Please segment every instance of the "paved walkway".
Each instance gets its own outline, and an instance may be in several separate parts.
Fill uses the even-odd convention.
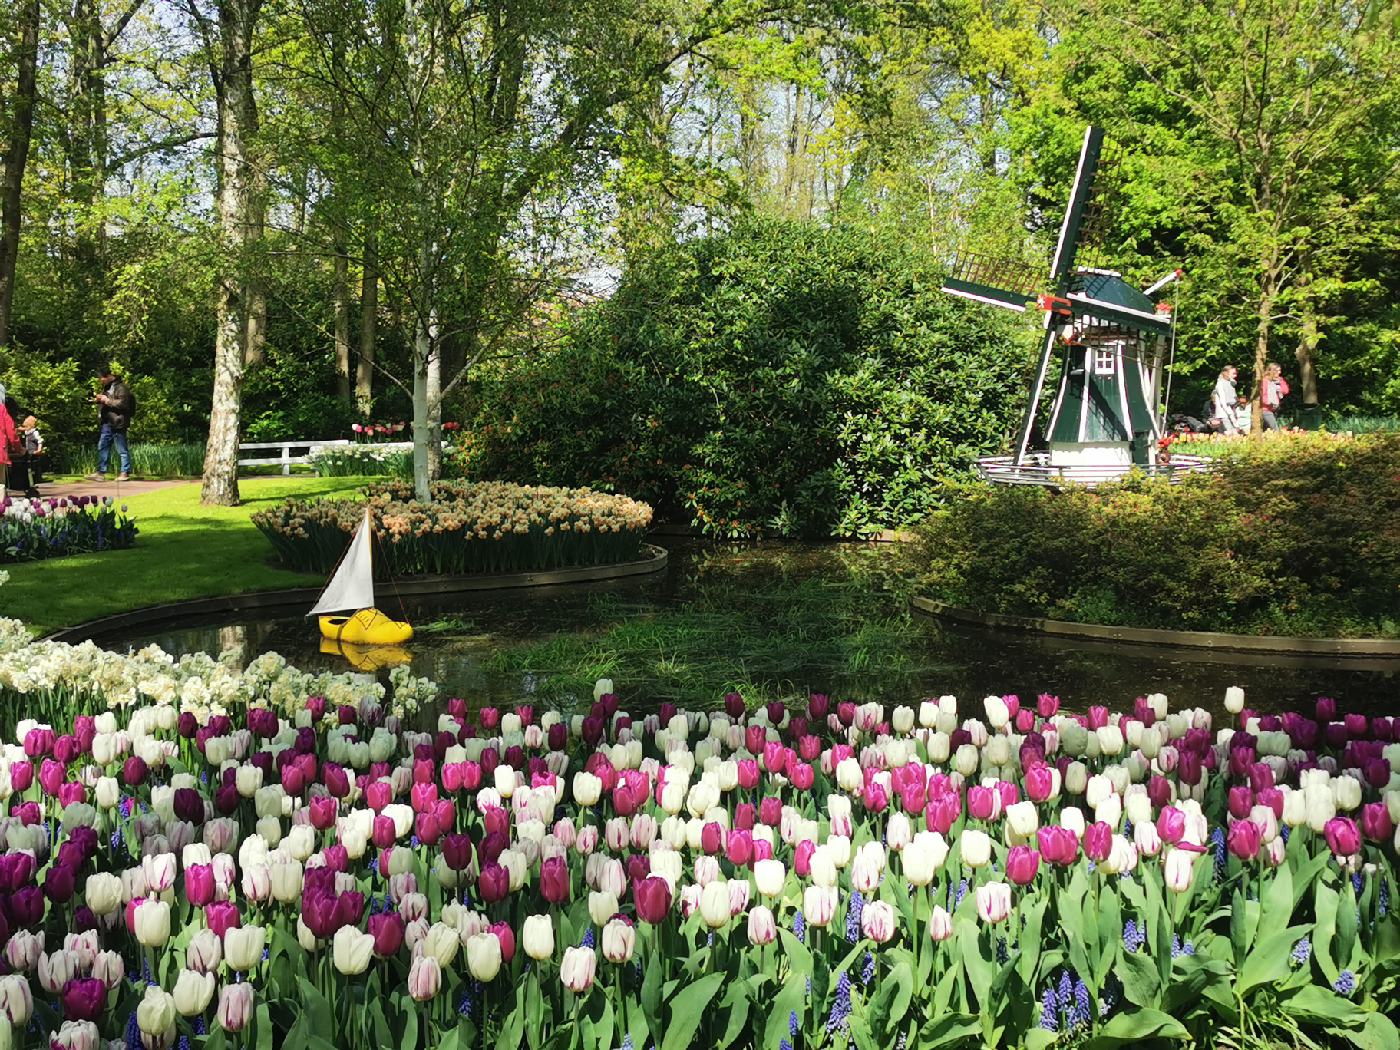
[[[42,497],[108,496],[119,499],[141,494],[176,485],[188,483],[191,479],[132,480],[118,483],[110,477],[104,482],[88,480],[65,482],[44,482],[38,487]]]

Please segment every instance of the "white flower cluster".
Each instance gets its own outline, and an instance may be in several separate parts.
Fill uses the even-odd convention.
[[[279,653],[262,653],[241,673],[225,655],[218,660],[205,653],[188,654],[177,659],[154,645],[128,655],[106,651],[90,641],[76,645],[32,640],[22,621],[0,619],[0,688],[36,698],[54,694],[100,698],[110,709],[154,702],[177,712],[190,711],[202,722],[239,704],[267,705],[291,717],[304,706],[307,696],[325,696],[329,710],[342,705],[357,706],[366,700],[382,702],[385,689],[372,676],[354,673],[308,673],[291,666]],[[403,676],[404,688],[396,688],[394,713],[401,716],[436,695],[429,681]]]

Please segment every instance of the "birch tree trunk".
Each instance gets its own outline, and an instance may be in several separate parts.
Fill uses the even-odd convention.
[[[19,10],[17,41],[17,74],[16,87],[10,104],[8,141],[5,148],[3,175],[0,179],[0,350],[8,347],[11,312],[22,216],[22,186],[29,153],[37,88],[38,41],[41,17],[39,0],[27,0]]]
[[[249,278],[249,251],[261,237],[262,207],[256,198],[261,180],[256,176],[253,152],[258,124],[252,73],[252,46],[261,0],[219,0],[218,19],[221,53],[217,72],[219,111],[217,214],[224,253],[216,295],[216,333],[213,393],[201,497],[203,504],[236,505],[239,501],[237,464],[241,419],[241,389],[251,350],[259,350],[262,322],[260,299]]]

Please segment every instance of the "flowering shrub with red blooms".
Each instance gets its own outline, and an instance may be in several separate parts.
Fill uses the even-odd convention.
[[[1305,712],[1257,715],[1230,689],[1224,726],[1203,709],[1169,711],[1163,695],[1138,697],[1126,712],[1062,710],[1057,697],[990,696],[972,705],[947,696],[892,708],[812,696],[804,706],[750,709],[736,693],[712,711],[626,712],[609,681],[577,712],[482,708],[447,699],[424,729],[406,720],[433,689],[398,670],[389,698],[368,680],[313,680],[267,655],[241,674],[213,661],[21,641],[16,634],[0,654],[0,711],[50,711],[50,722],[20,721],[0,751],[0,790],[10,810],[0,827],[0,1042],[95,1047],[99,1038],[146,1046],[556,1047],[968,1047],[1076,1045],[1397,1045],[1400,1010],[1400,917],[1395,912],[1400,720],[1340,712],[1330,699]]]

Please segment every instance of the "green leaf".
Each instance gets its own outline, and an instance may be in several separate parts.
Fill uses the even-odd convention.
[[[730,984],[726,995],[720,1006],[728,1012],[725,1030],[719,1042],[721,1050],[732,1043],[744,1029],[747,1023],[751,1002],[749,993],[750,981],[738,981]]]
[[[1341,969],[1351,967],[1353,950],[1356,944],[1358,927],[1357,905],[1350,880],[1344,880],[1338,902],[1336,923],[1337,931],[1337,947],[1336,958]]]
[[[993,960],[982,954],[979,935],[980,927],[975,924],[962,924],[958,930],[957,936],[964,966],[978,1003],[979,1011],[983,1013],[990,1013],[993,1005],[988,994],[996,974],[996,970]]]
[[[664,1031],[660,1006],[662,998],[662,966],[660,952],[652,952],[646,968],[640,994],[642,1009],[651,1026],[651,1033],[653,1040],[661,1040]]]
[[[1016,963],[1016,971],[1027,988],[1033,986],[1041,949],[1041,933],[1044,914],[1049,898],[1042,896],[1035,899],[1020,911],[1026,923],[1016,938],[1020,953]]]
[[[1359,1026],[1365,1022],[1368,1012],[1356,1004],[1330,990],[1317,985],[1307,985],[1283,1002],[1283,1007],[1290,1015],[1308,1022],[1349,1027],[1354,1025]]]
[[[1243,996],[1253,988],[1266,983],[1279,983],[1288,977],[1291,949],[1295,942],[1309,928],[1303,924],[1274,930],[1265,934],[1249,953],[1239,972],[1237,983],[1237,994]]]
[[[272,1050],[274,1035],[274,1031],[268,1003],[262,1002],[257,1004],[255,1011],[256,1039],[257,1050]],[[326,1031],[333,1030],[327,1027]]]
[[[981,1033],[981,1024],[978,1018],[963,1014],[943,1014],[923,1028],[920,1034],[919,1047],[923,1050],[935,1050],[939,1047],[952,1045]]]
[[[669,1004],[669,1020],[661,1045],[661,1050],[686,1050],[707,1009],[725,978],[725,973],[711,973],[685,987],[672,998]]]
[[[801,1019],[804,1014],[804,1000],[806,993],[805,978],[792,978],[787,981],[775,998],[764,1029],[764,1037],[761,1045],[765,1047],[777,1047],[780,1040],[787,1037],[790,1016],[795,1010]]]
[[[1148,1039],[1186,1039],[1189,1035],[1187,1029],[1178,1021],[1169,1015],[1153,1009],[1140,1009],[1135,1011],[1118,1014],[1111,1018],[1086,1045],[1091,1050],[1102,1050]]]
[[[1325,881],[1319,881],[1316,886],[1314,907],[1315,921],[1312,937],[1313,952],[1312,956],[1318,963],[1329,983],[1335,984],[1339,977],[1340,970],[1334,958],[1333,946],[1336,930],[1339,896],[1336,889]]]
[[[1122,951],[1115,970],[1123,986],[1125,998],[1138,1006],[1154,1008],[1158,1006],[1161,990],[1160,972],[1146,953]]]

